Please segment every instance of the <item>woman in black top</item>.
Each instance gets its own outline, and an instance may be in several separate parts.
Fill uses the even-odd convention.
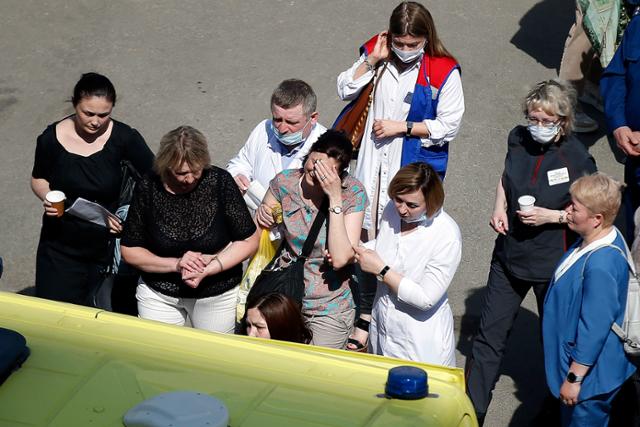
[[[94,73],[86,73],[76,84],[72,98],[75,114],[51,125],[38,137],[31,183],[32,190],[43,202],[45,211],[36,261],[36,295],[45,298],[85,305],[89,305],[93,289],[99,282],[99,270],[109,262],[109,241],[123,229],[117,221],[110,220],[109,229],[67,214],[57,217],[56,210],[44,198],[49,191],[58,190],[65,193],[67,208],[78,196],[100,204],[112,212],[116,211],[121,183],[121,160],[128,160],[141,173],[146,173],[152,166],[153,154],[139,133],[125,124],[111,119],[111,113],[116,101],[116,94],[112,83],[104,76]]]
[[[163,136],[154,165],[154,174],[147,175],[137,187],[129,211],[121,244],[124,260],[142,270],[142,280],[137,289],[138,309],[140,317],[183,326],[188,315],[193,327],[220,332],[233,332],[235,325],[238,286],[242,273],[241,263],[255,252],[258,246],[259,234],[238,188],[230,174],[224,170],[210,165],[210,158],[206,139],[199,131],[188,126],[182,126]]]
[[[520,306],[529,289],[533,288],[540,313],[548,284],[557,264],[564,252],[577,237],[567,226],[565,207],[570,203],[569,186],[578,178],[596,171],[595,161],[581,143],[570,134],[574,115],[573,107],[574,93],[566,84],[546,80],[536,85],[526,98],[522,108],[529,126],[516,126],[509,135],[505,167],[497,188],[495,205],[490,224],[498,234],[495,245],[479,328],[472,347],[472,354],[467,360],[467,390],[476,410],[480,423],[482,423],[487,410],[508,336]],[[529,210],[520,210],[518,199],[525,195],[536,197],[535,206]]]

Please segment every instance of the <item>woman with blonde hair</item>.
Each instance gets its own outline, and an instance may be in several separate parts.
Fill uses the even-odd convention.
[[[242,273],[241,263],[257,250],[259,234],[232,176],[224,170],[211,165],[207,142],[201,132],[189,126],[180,126],[163,136],[154,165],[154,173],[146,177],[136,188],[122,238],[122,254],[125,261],[141,270],[142,274],[136,295],[140,317],[183,326],[188,316],[194,327],[218,332],[233,333],[235,325],[238,286]]]
[[[565,207],[570,203],[569,186],[577,179],[596,170],[595,162],[582,143],[570,134],[574,116],[574,92],[566,83],[550,80],[538,83],[526,96],[522,107],[527,125],[516,126],[509,134],[504,170],[497,186],[495,202],[489,225],[498,233],[495,243],[479,326],[466,367],[467,390],[476,410],[478,418],[482,424],[489,405],[493,388],[498,378],[500,363],[505,350],[507,340],[521,304],[529,290],[533,288],[540,313],[548,284],[557,263],[566,249],[577,237],[567,226]],[[529,206],[520,207],[521,196],[529,196]],[[531,205],[531,196],[535,202]]]
[[[625,312],[629,275],[628,261],[630,254],[623,237],[613,224],[621,202],[621,184],[602,173],[577,179],[570,187],[571,203],[567,209],[568,227],[580,236],[579,240],[567,251],[555,271],[544,304],[544,314],[542,322],[546,377],[550,392],[561,400],[561,418],[563,426],[607,426],[612,401],[622,385],[636,369],[626,357],[621,339],[610,329],[613,323],[621,325]]]
[[[440,178],[432,166],[425,163],[412,163],[400,169],[390,184],[388,193],[391,200],[386,206],[383,214],[380,232],[376,240],[368,242],[365,246],[356,248],[356,259],[363,271],[377,275],[378,284],[371,317],[369,344],[371,353],[410,360],[442,365],[455,366],[455,342],[452,312],[448,303],[447,290],[460,262],[462,242],[459,228],[453,219],[443,211],[444,192]]]

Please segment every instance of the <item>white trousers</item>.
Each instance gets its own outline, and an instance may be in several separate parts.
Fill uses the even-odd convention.
[[[177,298],[164,295],[150,288],[145,283],[140,282],[137,288],[136,295],[139,317],[180,326],[184,326],[188,316],[193,327],[214,332],[233,333],[235,327],[238,286],[220,295],[201,299],[189,298]]]

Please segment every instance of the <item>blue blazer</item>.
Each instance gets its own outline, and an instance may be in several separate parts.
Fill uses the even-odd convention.
[[[622,342],[610,329],[613,322],[621,323],[623,319],[627,295],[629,272],[626,260],[615,248],[605,247],[591,252],[586,263],[588,253],[583,254],[558,280],[552,279],[545,298],[543,320],[543,342],[547,382],[551,392],[558,398],[560,388],[565,379],[572,361],[591,367],[583,382],[578,400],[584,400],[599,394],[610,392],[619,387],[636,370],[624,353]],[[617,236],[612,244],[619,247],[624,251],[625,246],[620,232],[616,230]],[[560,263],[577,247],[583,242],[581,238],[565,253]]]

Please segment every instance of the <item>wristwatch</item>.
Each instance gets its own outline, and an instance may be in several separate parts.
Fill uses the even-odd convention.
[[[410,121],[407,121],[406,124],[407,129],[406,134],[407,137],[410,137],[412,133],[412,130],[414,123]]]
[[[386,265],[376,276],[377,280],[379,281],[383,281],[384,279],[384,277],[389,270],[390,268],[390,266]]]
[[[343,212],[343,210],[341,206],[336,206],[329,208],[329,211],[336,214],[339,214]]]
[[[569,371],[566,378],[567,382],[572,384],[576,383],[580,383],[583,381],[584,377],[585,376],[578,376],[572,372],[570,371]]]

